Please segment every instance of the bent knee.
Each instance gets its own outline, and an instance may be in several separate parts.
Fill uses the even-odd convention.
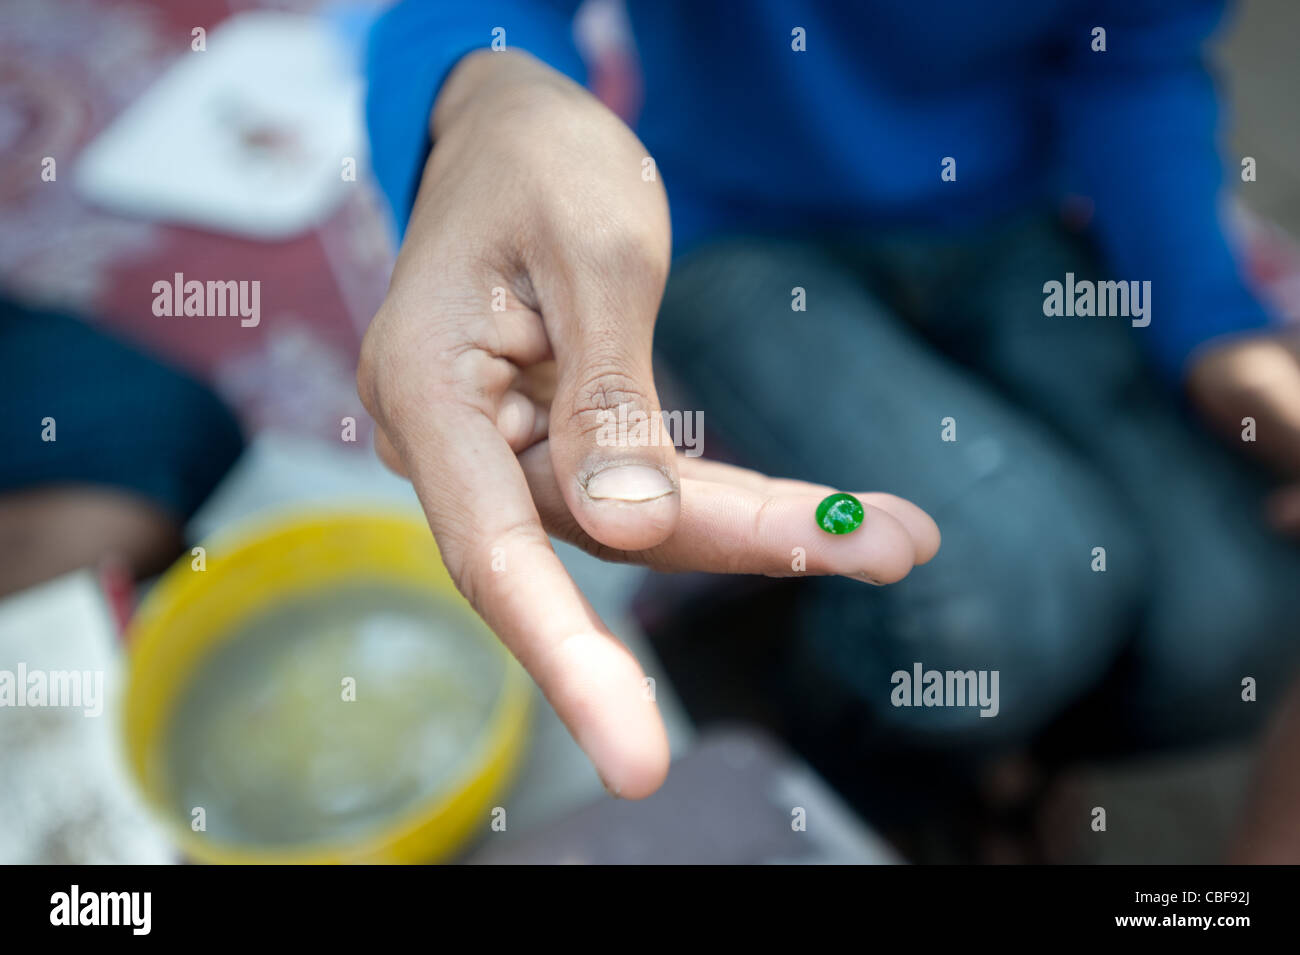
[[[936,516],[946,535],[938,557],[896,585],[873,591],[847,581],[823,581],[806,621],[827,673],[848,684],[883,724],[907,733],[924,735],[970,733],[1000,741],[1028,739],[1101,678],[1133,631],[1140,605],[1144,562],[1139,542],[1105,495],[1082,480],[1045,488],[1038,477],[1009,474],[986,482],[951,514]]]
[[[1300,653],[1300,556],[1283,550],[1234,547],[1233,541],[1217,541],[1211,566],[1191,560],[1166,569],[1135,651],[1146,709],[1178,711],[1175,724],[1206,738],[1251,730],[1281,700],[1294,676]]]

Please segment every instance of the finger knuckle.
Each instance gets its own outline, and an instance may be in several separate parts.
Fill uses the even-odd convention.
[[[602,277],[621,286],[631,285],[638,290],[643,287],[662,289],[669,271],[669,253],[661,234],[652,224],[639,219],[633,222],[596,219],[582,232],[583,239],[575,246],[575,251],[590,274]]]
[[[570,427],[582,436],[595,435],[625,408],[627,413],[637,411],[649,414],[652,409],[651,401],[631,373],[607,366],[583,378],[573,393],[572,405],[568,411]]]

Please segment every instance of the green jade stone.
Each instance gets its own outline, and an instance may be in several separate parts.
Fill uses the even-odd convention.
[[[816,510],[816,518],[818,526],[827,533],[839,535],[851,533],[861,526],[864,518],[864,508],[859,500],[847,493],[836,493],[827,497],[820,502]]]

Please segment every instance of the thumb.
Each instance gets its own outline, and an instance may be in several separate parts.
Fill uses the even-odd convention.
[[[626,321],[620,327],[608,322],[589,321],[567,327],[556,348],[557,378],[549,431],[552,466],[570,512],[585,532],[600,543],[617,550],[638,551],[663,543],[674,531],[680,511],[680,494],[672,436],[664,424],[653,380],[651,350],[653,315],[643,323]]]

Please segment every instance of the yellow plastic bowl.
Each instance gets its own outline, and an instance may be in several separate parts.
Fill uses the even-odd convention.
[[[316,513],[227,535],[206,545],[206,571],[194,570],[192,557],[183,558],[166,573],[144,601],[128,632],[129,670],[123,723],[127,761],[143,794],[185,853],[196,862],[233,864],[413,863],[444,860],[463,844],[472,831],[489,824],[492,804],[514,775],[526,739],[530,694],[528,678],[455,590],[425,523],[403,515],[356,513]],[[444,598],[476,621],[480,633],[506,660],[498,699],[480,738],[469,747],[457,778],[436,795],[372,830],[337,842],[285,848],[224,843],[192,830],[167,798],[169,782],[163,757],[163,742],[179,696],[206,655],[248,621],[281,603],[362,581],[421,589]]]

